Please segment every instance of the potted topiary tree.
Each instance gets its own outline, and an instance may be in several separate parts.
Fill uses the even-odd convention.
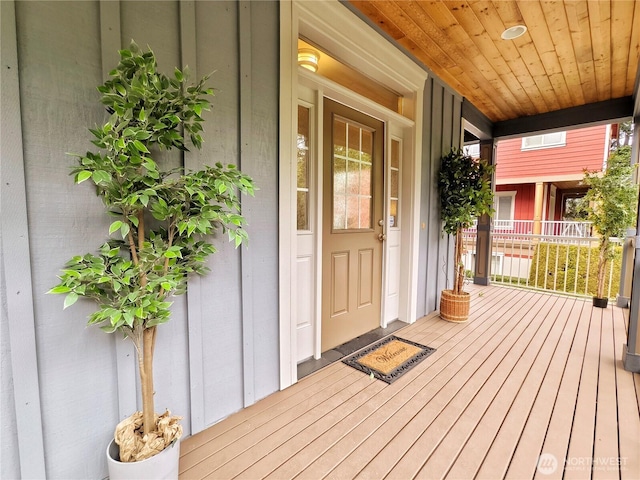
[[[155,56],[132,43],[129,49],[120,50],[120,63],[110,74],[111,78],[98,88],[110,116],[107,122],[91,131],[94,144],[101,150],[76,156],[78,161],[72,170],[76,184],[92,181],[109,214],[115,218],[109,229],[110,238],[94,253],[75,256],[67,263],[59,277],[60,281],[49,293],[66,294],[64,308],[71,306],[81,297],[95,301],[99,308],[89,316],[88,324],[100,326],[107,333],[119,333],[132,340],[137,354],[143,409],[119,424],[114,434],[119,450],[112,446],[109,460],[110,478],[166,478],[164,473],[152,473],[147,462],[159,457],[158,453],[177,442],[182,432],[178,417],[156,414],[154,407],[153,360],[158,326],[170,320],[171,296],[185,293],[188,275],[206,273],[205,261],[215,250],[208,236],[220,228],[238,246],[248,238],[240,211],[239,192],[254,195],[253,180],[230,165],[216,164],[195,172],[187,172],[182,168],[164,168],[155,158],[160,150],[186,150],[185,136],[189,136],[193,145],[200,149],[202,142],[202,113],[210,107],[209,98],[214,92],[205,86],[206,76],[195,85],[187,86],[187,74],[176,68],[172,78],[158,72]],[[134,472],[121,474],[114,470],[127,462],[140,465]],[[170,474],[177,478],[178,448],[174,448],[175,472]]]
[[[583,183],[590,188],[585,196],[584,208],[587,212],[587,219],[591,221],[599,236],[597,279],[597,290],[593,300],[593,305],[602,308],[606,308],[608,304],[608,298],[605,294],[605,275],[607,267],[614,255],[614,250],[610,239],[614,237],[623,237],[627,228],[632,227],[636,219],[637,187],[632,178],[634,166],[631,165],[631,146],[622,146],[613,151],[608,159],[606,168],[603,174],[585,171]]]
[[[440,315],[443,319],[456,322],[463,322],[467,320],[469,315],[470,298],[469,293],[463,291],[463,287],[465,271],[462,260],[463,248],[463,230],[472,226],[475,219],[484,214],[489,214],[493,212],[493,193],[491,185],[491,177],[495,168],[482,159],[475,159],[454,147],[450,152],[442,157],[438,178],[438,185],[441,209],[441,219],[444,223],[443,228],[444,232],[456,237],[454,260],[455,271],[453,289],[442,290],[440,305]]]

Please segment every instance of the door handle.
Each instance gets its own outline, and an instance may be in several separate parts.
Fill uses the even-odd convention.
[[[383,241],[386,240],[386,235],[383,233],[379,233],[378,236],[379,241]]]

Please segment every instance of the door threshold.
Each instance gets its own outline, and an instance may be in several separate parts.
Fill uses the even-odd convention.
[[[392,322],[385,328],[380,327],[353,339],[328,351],[323,352],[320,359],[311,359],[304,361],[297,365],[297,374],[298,380],[314,372],[362,349],[400,329],[408,325],[407,323],[397,320]]]

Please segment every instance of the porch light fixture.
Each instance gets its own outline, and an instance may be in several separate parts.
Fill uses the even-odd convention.
[[[505,40],[512,40],[520,37],[527,31],[527,27],[523,25],[515,25],[504,30],[502,34],[501,33],[501,38]]]
[[[298,51],[298,65],[311,71],[315,73],[318,69],[318,64],[320,55],[317,51],[309,48],[300,48]]]

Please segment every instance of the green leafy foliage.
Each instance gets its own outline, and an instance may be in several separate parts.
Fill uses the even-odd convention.
[[[540,242],[535,247],[528,278],[529,285],[547,290],[560,292],[596,295],[599,251],[598,247],[589,248],[563,244]],[[610,268],[613,270],[605,272],[605,281],[607,285],[611,276],[611,291],[614,295],[619,290],[620,274],[622,262],[622,246],[615,245],[611,248],[613,256]]]
[[[469,228],[476,218],[484,214],[489,214],[493,212],[493,194],[491,186],[491,176],[494,171],[494,167],[481,159],[474,159],[470,156],[464,154],[462,150],[455,148],[441,159],[441,165],[438,177],[438,187],[440,196],[441,212],[441,218],[444,223],[444,231],[449,234],[455,234],[460,229]]]
[[[589,189],[585,197],[586,204],[587,219],[592,222],[600,237],[598,273],[598,284],[596,296],[602,298],[604,287],[604,272],[608,263],[614,256],[614,251],[609,240],[612,237],[623,237],[627,228],[635,225],[637,203],[638,199],[637,186],[633,181],[632,176],[635,166],[631,165],[631,146],[622,146],[613,151],[608,159],[606,168],[603,174],[585,171],[583,182]]]
[[[185,134],[196,148],[201,148],[203,112],[210,109],[209,99],[214,90],[205,87],[208,76],[192,86],[187,86],[188,72],[175,69],[173,79],[159,72],[153,51],[144,52],[133,42],[129,49],[120,51],[120,63],[110,74],[111,78],[98,88],[110,117],[102,126],[91,129],[98,151],[76,156],[78,161],[71,171],[76,183],[93,182],[110,216],[116,217],[108,229],[109,239],[97,252],[73,257],[61,272],[60,281],[49,293],[66,294],[64,308],[71,306],[81,297],[93,299],[99,307],[89,318],[89,324],[96,324],[109,333],[119,331],[127,335],[167,322],[170,317],[171,296],[184,293],[189,274],[206,274],[205,260],[215,251],[209,235],[221,229],[237,247],[248,240],[244,218],[241,214],[240,194],[253,195],[255,189],[252,179],[242,173],[233,165],[216,164],[195,172],[185,172],[181,169],[163,170],[153,158],[153,153],[161,149],[186,150]]]
[[[631,165],[631,146],[624,146],[615,150],[609,158],[603,175],[599,175],[598,172],[585,172],[583,183],[589,187],[585,198],[590,204],[586,206],[588,220],[592,222],[599,234],[604,237],[623,237],[627,228],[634,225],[636,219],[637,193],[637,186],[633,182],[632,177],[634,166]]]
[[[441,210],[441,217],[444,233],[457,235],[455,258],[456,272],[454,279],[454,292],[460,293],[464,276],[464,268],[461,261],[462,249],[462,229],[469,228],[478,216],[493,213],[493,192],[491,186],[491,178],[495,168],[484,160],[474,159],[459,149],[455,148],[442,157],[438,178],[438,186]]]

